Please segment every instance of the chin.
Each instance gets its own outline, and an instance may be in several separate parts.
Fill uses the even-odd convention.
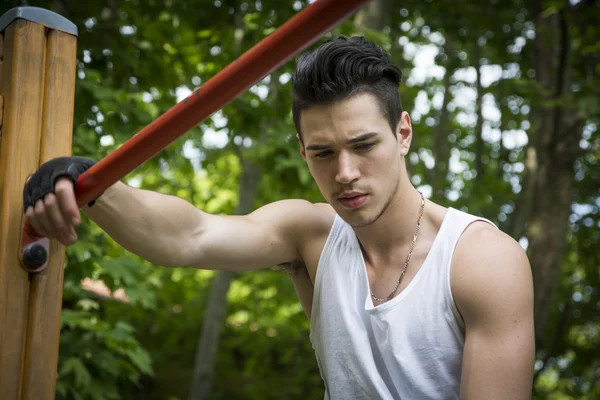
[[[338,213],[345,221],[347,223],[354,228],[358,228],[368,226],[372,224],[377,221],[381,214],[382,213],[377,213],[369,212],[366,210],[350,210],[342,209]]]
[[[366,220],[362,220],[364,221],[346,221],[351,227],[356,228],[360,228],[365,227],[371,225],[371,224],[376,221]]]
[[[350,225],[354,228],[359,228],[368,226],[378,221],[389,207],[392,198],[379,208],[374,208],[372,204],[367,204],[355,210],[349,210],[342,207],[341,209],[337,210],[338,214]]]

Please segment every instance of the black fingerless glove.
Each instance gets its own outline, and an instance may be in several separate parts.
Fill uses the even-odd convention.
[[[94,160],[82,157],[70,156],[72,157],[63,157],[55,158],[43,164],[31,177],[25,185],[23,193],[23,200],[24,210],[33,205],[39,200],[44,198],[45,195],[55,192],[55,184],[59,177],[69,177],[75,186],[79,176],[88,169],[95,164]],[[95,200],[87,204],[91,207],[94,204]]]

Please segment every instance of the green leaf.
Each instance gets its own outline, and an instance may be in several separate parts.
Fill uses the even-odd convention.
[[[81,387],[85,387],[90,384],[91,380],[91,376],[89,372],[85,366],[79,358],[71,357],[64,361],[61,368],[59,372],[60,375],[65,376],[63,375],[73,374],[75,378],[75,382],[76,386]]]
[[[147,309],[152,309],[156,307],[155,299],[155,295],[146,288],[132,287],[126,288],[126,293],[128,297],[132,304],[139,304],[143,307]]]
[[[139,268],[141,264],[134,259],[129,257],[118,257],[113,259],[106,259],[100,260],[99,264],[106,275],[118,286],[132,286],[139,282],[138,278],[134,274],[136,268]]]
[[[152,362],[148,352],[137,346],[134,351],[128,351],[127,353],[130,359],[137,368],[142,372],[149,375],[153,375]]]
[[[89,299],[82,299],[77,302],[77,307],[78,307],[85,311],[95,310],[99,310],[99,303],[96,301]]]

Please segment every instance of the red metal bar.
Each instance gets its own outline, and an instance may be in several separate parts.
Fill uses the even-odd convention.
[[[174,106],[127,141],[119,148],[99,161],[91,168],[79,177],[75,191],[77,202],[80,208],[100,195],[109,187],[155,155],[175,140],[224,106],[261,79],[313,43],[321,36],[370,0],[318,0],[296,15],[221,71],[181,102]],[[24,248],[39,238],[30,228],[23,231],[22,247]]]
[[[130,139],[119,148],[101,160],[78,179],[76,187],[76,198],[80,207],[97,197],[105,190],[140,165],[155,155],[172,142],[228,103],[241,93],[315,41],[339,22],[365,4],[369,0],[319,0],[306,8],[221,71],[183,101],[173,107]]]

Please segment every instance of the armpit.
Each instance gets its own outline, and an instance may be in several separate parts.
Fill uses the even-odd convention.
[[[304,262],[302,261],[296,261],[282,264],[280,266],[287,271],[293,283],[297,295],[304,311],[310,320],[313,294],[314,290],[313,285]]]
[[[305,263],[301,260],[296,260],[286,263],[280,264],[279,266],[283,268],[292,278],[296,277],[299,271],[303,269],[307,269]]]

